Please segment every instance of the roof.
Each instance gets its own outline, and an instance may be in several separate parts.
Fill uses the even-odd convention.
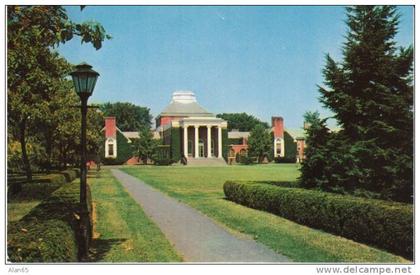
[[[250,133],[250,132],[231,131],[229,132],[228,133],[228,138],[230,139],[247,138],[249,137]]]
[[[197,103],[194,93],[190,92],[179,92],[173,92],[172,100],[168,106],[161,112],[159,116],[189,116],[210,117],[214,117],[213,113],[210,113]]]
[[[126,132],[121,132],[126,138],[131,139],[138,139],[139,137],[139,132],[131,131],[124,131]],[[151,130],[151,131],[153,135],[153,139],[160,139],[160,136],[158,132]]]
[[[297,129],[284,129],[284,131],[289,133],[294,139],[303,138],[305,135],[304,129],[303,128],[299,128]]]
[[[123,132],[122,132],[125,137],[131,139],[139,138],[139,133],[135,131],[125,131]]]

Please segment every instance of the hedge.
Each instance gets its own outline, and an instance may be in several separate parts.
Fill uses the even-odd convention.
[[[79,195],[80,185],[78,180],[74,180],[72,183],[64,185],[53,193],[50,197],[43,201],[19,221],[8,225],[7,231],[7,246],[8,260],[12,262],[78,262],[78,238],[77,234],[79,226],[79,218],[78,214],[79,206]],[[88,190],[89,207],[91,206],[90,195],[90,190]],[[78,175],[71,172],[71,175]]]
[[[240,182],[227,181],[224,185],[224,193],[229,200],[253,208],[270,212],[301,224],[345,237],[359,242],[366,243],[413,260],[413,210],[412,205],[384,201],[380,200],[359,198],[354,196],[333,194],[325,192],[298,188],[289,188],[260,183]]]
[[[56,172],[52,172],[53,174],[37,176],[34,174],[32,182],[26,182],[26,178],[17,178],[12,176],[8,176],[7,182],[8,188],[8,194],[7,196],[8,200],[18,199],[23,200],[28,199],[30,200],[39,198],[43,198],[57,189],[65,183],[73,181],[77,177],[79,176],[79,169],[69,169],[64,171]],[[16,186],[18,181],[22,182],[22,189],[20,192],[16,190]]]

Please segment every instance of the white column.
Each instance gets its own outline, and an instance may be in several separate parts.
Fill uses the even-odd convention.
[[[184,125],[184,155],[187,159],[188,157],[188,125]]]
[[[208,158],[212,157],[211,152],[211,126],[208,125],[207,128],[207,158]]]
[[[218,158],[222,158],[222,129],[220,125],[218,127]]]
[[[277,140],[278,139],[274,138],[274,147],[273,145],[274,149],[274,157],[277,157]]]
[[[284,157],[285,155],[285,143],[284,139],[285,138],[281,139],[281,157]]]
[[[194,126],[195,130],[195,158],[198,158],[199,156],[198,147],[199,149],[198,145],[199,135],[199,126],[196,125]]]

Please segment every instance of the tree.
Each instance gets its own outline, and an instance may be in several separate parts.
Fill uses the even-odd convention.
[[[120,102],[112,103],[108,102],[100,105],[100,110],[103,112],[104,116],[115,116],[118,124],[119,129],[123,131],[135,131],[143,128],[144,127],[151,128],[151,123],[152,117],[150,113],[150,109],[145,107],[138,106],[131,103],[125,102]]]
[[[250,131],[257,125],[261,125],[265,128],[269,128],[269,125],[265,122],[263,122],[257,118],[251,115],[249,115],[245,113],[224,113],[220,114],[217,114],[217,117],[226,120],[228,123],[228,130],[236,129],[240,131]]]
[[[140,157],[141,158],[143,163],[147,163],[147,159],[152,159],[156,151],[158,144],[159,146],[159,141],[154,139],[153,138],[153,134],[150,130],[150,128],[144,127],[142,127],[139,131],[139,139],[136,140],[136,155]]]
[[[272,148],[272,141],[270,133],[267,130],[263,125],[259,124],[257,124],[252,130],[248,139],[249,156],[250,155],[256,157],[257,157],[259,163],[261,163],[265,157],[269,155]]]
[[[81,122],[81,114],[79,106],[80,100],[73,90],[71,81],[66,81],[57,92],[54,99],[50,102],[51,110],[51,124],[54,129],[50,131],[51,135],[52,157],[58,161],[63,169],[67,163],[76,164],[79,160],[80,138],[74,138],[80,136]],[[98,157],[102,154],[100,152],[104,143],[103,133],[100,132],[103,127],[103,117],[101,112],[97,109],[89,108],[87,115],[87,152],[88,156],[94,156]],[[52,106],[60,106],[55,108]]]
[[[413,50],[411,46],[397,49],[394,39],[398,29],[399,15],[395,6],[358,6],[347,8],[347,19],[348,31],[343,51],[344,58],[341,63],[334,61],[328,54],[324,70],[325,86],[320,86],[319,90],[321,94],[320,101],[335,114],[334,116],[342,130],[332,136],[327,147],[329,158],[334,157],[336,162],[345,165],[345,169],[327,172],[321,176],[341,187],[350,189],[361,188],[380,193],[383,198],[404,201],[411,201],[413,192],[413,87],[412,78]],[[310,175],[302,174],[303,179]]]
[[[12,128],[11,135],[20,141],[24,169],[28,180],[32,180],[32,171],[27,152],[27,137],[32,135],[29,131],[34,122],[47,118],[49,101],[56,90],[58,81],[64,78],[68,71],[69,65],[51,48],[72,39],[74,35],[82,37],[82,42],[91,42],[96,49],[100,49],[104,40],[110,38],[99,23],[92,22],[79,24],[69,20],[63,7],[59,6],[7,6],[7,42],[8,52],[7,56],[8,76],[7,86],[8,100],[8,125]]]
[[[326,147],[329,136],[329,131],[325,124],[325,120],[320,119],[318,112],[306,112],[304,115],[304,121],[308,126],[305,130],[306,141],[305,156],[306,158],[300,169],[302,173],[300,180],[302,186],[308,188],[312,188],[325,185],[327,181],[324,170],[327,164],[328,157]]]

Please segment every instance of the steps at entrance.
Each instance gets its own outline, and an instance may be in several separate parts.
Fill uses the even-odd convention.
[[[188,158],[187,165],[188,166],[227,166],[227,165],[224,159],[222,158]]]

